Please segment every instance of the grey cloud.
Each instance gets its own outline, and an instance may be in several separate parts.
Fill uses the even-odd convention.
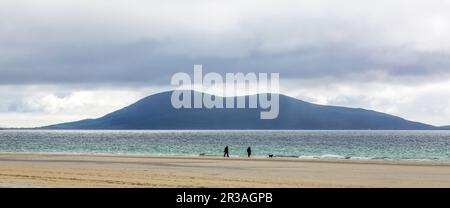
[[[370,71],[381,71],[393,76],[411,75],[424,76],[437,73],[446,73],[450,65],[450,59],[445,55],[430,53],[426,54],[420,53],[412,53],[392,50],[388,52],[356,49],[346,46],[307,49],[286,54],[274,55],[257,53],[241,58],[216,58],[212,57],[202,58],[195,58],[180,56],[166,56],[155,53],[153,48],[141,46],[128,46],[110,47],[104,50],[82,50],[60,51],[53,57],[47,60],[37,58],[32,61],[20,60],[14,65],[3,68],[0,82],[9,84],[50,83],[93,83],[116,82],[145,82],[155,84],[167,84],[172,74],[181,71],[192,72],[192,64],[203,64],[205,71],[228,72],[279,72],[282,77],[313,78],[324,76],[344,77],[348,74],[363,73]]]
[[[450,45],[445,35],[450,35],[448,27],[440,23],[449,23],[448,1],[400,1],[393,3],[388,0],[372,3],[351,0],[346,2],[320,1],[290,1],[286,3],[250,1],[245,3],[234,1],[225,2],[213,1],[206,3],[202,1],[187,2],[183,1],[106,1],[102,0],[86,1],[42,1],[38,2],[20,1],[1,1],[3,8],[0,17],[0,84],[94,83],[129,82],[160,84],[168,84],[171,74],[181,71],[192,72],[192,64],[204,64],[205,71],[232,72],[279,72],[282,77],[297,78],[318,78],[326,76],[341,78],[351,74],[378,71],[393,76],[420,76],[425,77],[447,72],[450,67]]]

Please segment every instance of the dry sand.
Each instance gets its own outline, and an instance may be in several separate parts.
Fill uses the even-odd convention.
[[[290,159],[261,159],[198,157],[154,157],[132,156],[87,155],[39,154],[1,153],[0,158],[0,187],[450,187],[450,162],[389,161],[310,160]]]

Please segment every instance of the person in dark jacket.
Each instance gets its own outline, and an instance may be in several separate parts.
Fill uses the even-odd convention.
[[[224,150],[224,157],[229,157],[229,150],[227,145]]]
[[[247,152],[249,158],[251,155],[251,148],[250,145],[247,149]]]

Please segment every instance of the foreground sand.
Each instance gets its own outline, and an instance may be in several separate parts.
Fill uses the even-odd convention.
[[[397,162],[375,161],[309,161],[297,159],[228,159],[208,157],[152,157],[124,156],[33,154],[0,154],[0,187],[450,187],[450,164],[442,162]]]

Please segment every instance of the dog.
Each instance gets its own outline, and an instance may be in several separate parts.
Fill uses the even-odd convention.
[[[268,158],[273,158],[274,155],[272,154],[267,155],[270,157]]]

